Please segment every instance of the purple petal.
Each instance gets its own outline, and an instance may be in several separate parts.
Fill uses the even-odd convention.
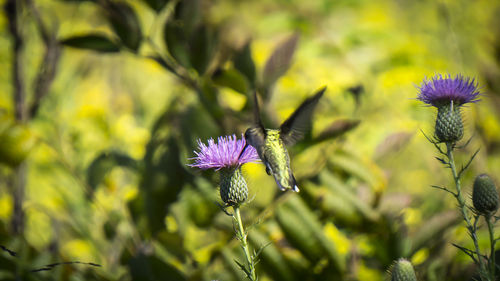
[[[190,158],[195,161],[193,164],[189,164],[189,166],[204,169],[208,169],[213,168],[217,170],[226,167],[232,167],[239,166],[245,163],[258,161],[259,159],[256,149],[251,146],[245,148],[246,141],[242,134],[242,139],[238,140],[235,135],[230,136],[222,136],[217,139],[217,143],[212,139],[208,139],[208,146],[204,144],[201,140],[198,140],[198,147],[199,151],[194,151],[196,157]],[[243,154],[242,151],[245,147]]]
[[[418,86],[419,92],[418,99],[425,103],[436,107],[449,102],[453,101],[456,105],[460,106],[466,103],[477,102],[479,99],[480,92],[475,79],[458,75],[453,78],[449,74],[444,77],[440,74],[439,74],[430,79],[424,79],[419,88]]]

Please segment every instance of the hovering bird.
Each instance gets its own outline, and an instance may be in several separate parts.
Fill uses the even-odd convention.
[[[284,191],[290,189],[296,192],[300,191],[297,184],[290,167],[290,158],[286,146],[294,145],[298,141],[303,138],[305,131],[309,126],[315,107],[327,88],[323,87],[313,96],[306,99],[293,113],[290,117],[284,121],[278,129],[265,129],[262,123],[257,98],[257,93],[254,91],[254,122],[253,126],[247,129],[245,133],[246,145],[251,145],[256,149],[260,158],[265,165],[267,174],[273,176],[280,190]]]

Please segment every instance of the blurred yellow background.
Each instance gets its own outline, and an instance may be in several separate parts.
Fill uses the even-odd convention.
[[[420,280],[469,280],[474,272],[471,260],[449,243],[471,247],[465,227],[457,220],[456,202],[450,195],[430,185],[453,186],[449,171],[435,159],[437,152],[422,134],[432,135],[437,111],[416,100],[421,80],[439,73],[462,74],[476,79],[483,94],[479,103],[464,107],[465,138],[473,140],[457,153],[457,163],[465,163],[476,149],[481,149],[462,180],[468,200],[474,176],[485,172],[500,182],[500,2],[496,1],[322,0],[236,1],[232,0],[136,1],[33,0],[19,3],[18,22],[24,42],[20,61],[27,106],[35,101],[36,82],[43,70],[46,49],[36,17],[37,12],[46,30],[57,41],[61,51],[54,77],[36,115],[28,120],[16,120],[12,68],[15,63],[13,41],[6,12],[0,13],[0,139],[0,244],[23,256],[22,262],[5,252],[0,253],[0,279],[13,280],[21,274],[14,269],[31,270],[54,262],[77,261],[97,263],[101,268],[77,264],[56,266],[50,271],[25,274],[36,280],[242,280],[244,276],[232,259],[243,259],[228,217],[218,207],[217,174],[188,168],[197,141],[232,134],[240,136],[252,121],[251,94],[256,87],[261,92],[268,127],[277,127],[303,100],[324,85],[328,88],[314,115],[311,136],[291,150],[292,166],[301,185],[301,193],[280,195],[272,177],[267,176],[261,163],[244,165],[252,200],[241,208],[247,225],[259,222],[249,230],[249,239],[255,249],[268,243],[257,266],[260,280],[384,280],[390,262],[404,255],[415,264]],[[289,68],[271,85],[265,85],[265,70],[269,57],[297,33],[299,38]],[[14,195],[19,168],[25,169],[24,228],[17,235],[13,229]],[[238,67],[235,60],[248,42],[256,73],[255,82]],[[107,51],[69,39],[96,33],[107,40],[102,46],[118,49]],[[299,210],[311,215],[320,230],[312,237],[286,221],[310,221]],[[314,140],[332,126],[340,133],[323,141]],[[204,69],[196,66],[195,54],[209,55]],[[488,249],[487,232],[483,229],[479,232],[482,249]],[[113,3],[118,3],[119,23],[113,22]],[[174,36],[164,31],[181,27],[181,33]],[[234,70],[236,77],[217,76]],[[135,28],[141,29],[136,49],[134,39],[138,33]],[[345,265],[334,267],[337,256]],[[174,64],[177,74],[163,64]],[[184,64],[183,55],[189,56],[190,62]],[[175,44],[181,45],[179,53],[175,53]]]

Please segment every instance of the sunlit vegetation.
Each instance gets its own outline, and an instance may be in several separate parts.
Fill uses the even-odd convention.
[[[434,157],[441,157],[424,135],[433,136],[437,110],[418,101],[418,87],[424,79],[441,73],[475,78],[481,90],[480,102],[462,107],[464,137],[458,142],[454,160],[459,170],[479,148],[478,154],[462,176],[462,190],[466,203],[471,205],[472,186],[477,175],[486,173],[500,186],[500,2],[492,0],[465,1],[355,0],[330,1],[270,0],[239,1],[235,0],[1,0],[0,27],[0,180],[0,280],[244,280],[245,274],[235,261],[246,261],[231,218],[221,207],[218,172],[190,168],[199,142],[234,134],[239,138],[254,121],[253,93],[257,91],[263,123],[276,129],[304,100],[326,85],[304,139],[288,149],[300,192],[281,192],[262,163],[247,163],[241,167],[248,186],[248,199],[241,207],[241,218],[247,230],[249,249],[261,249],[255,269],[259,280],[386,280],[390,269],[413,266],[418,280],[471,280],[478,277],[478,266],[459,247],[474,248],[453,196],[432,186],[455,188],[452,174]],[[477,231],[480,250],[489,254],[488,226],[481,220]]]

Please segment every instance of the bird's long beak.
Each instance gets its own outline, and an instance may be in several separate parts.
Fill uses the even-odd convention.
[[[246,149],[249,145],[248,142],[247,142],[241,152],[239,156],[238,157],[239,160]]]

